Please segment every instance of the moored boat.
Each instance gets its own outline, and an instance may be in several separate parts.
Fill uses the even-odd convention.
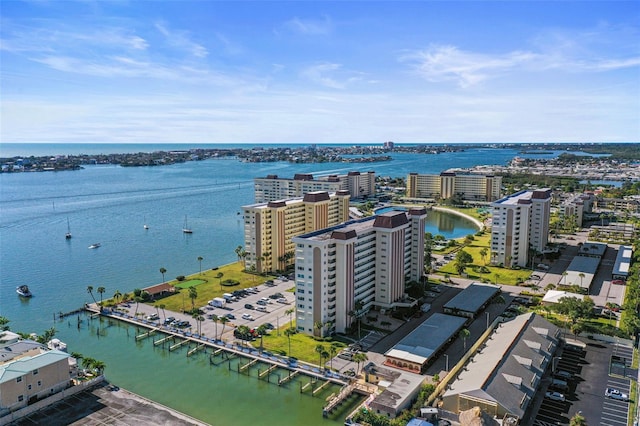
[[[183,229],[183,233],[188,234],[189,234],[193,233],[192,229],[188,227],[187,216],[185,216],[185,219]]]
[[[101,243],[95,243],[93,244],[88,247],[89,249],[93,249],[97,248],[101,246]]]
[[[16,292],[17,292],[19,296],[24,297],[32,297],[32,294],[27,285],[21,285],[16,288]]]

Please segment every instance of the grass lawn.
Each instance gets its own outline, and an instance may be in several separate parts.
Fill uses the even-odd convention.
[[[526,279],[531,275],[531,271],[526,269],[510,269],[489,265],[490,259],[490,248],[491,235],[487,230],[479,236],[475,236],[473,241],[467,246],[462,248],[473,257],[473,263],[466,268],[467,278],[479,281],[487,280],[492,283],[496,283],[496,274],[498,274],[498,284],[516,285],[519,278]],[[451,261],[437,270],[440,275],[448,274],[451,276],[459,276],[454,266],[455,261]],[[473,271],[473,266],[479,267],[484,266],[490,271],[487,273],[481,273]],[[483,259],[480,252],[483,248],[487,250],[487,256]]]
[[[328,353],[332,342],[338,346],[337,353],[343,348],[347,346],[345,343],[335,341],[319,341],[308,335],[302,333],[298,333],[291,336],[291,354],[289,354],[289,340],[283,331],[289,327],[289,321],[280,330],[279,337],[276,330],[272,330],[269,335],[263,337],[263,341],[264,349],[272,352],[294,357],[300,360],[316,364],[319,362],[319,355],[315,349],[319,344],[323,346]],[[254,348],[258,348],[261,340],[257,339],[253,343]]]
[[[182,281],[175,284],[175,287],[182,289],[184,289],[202,284],[208,281],[200,279],[199,279],[190,279],[192,280]]]
[[[225,293],[238,289],[256,286],[273,277],[271,276],[260,276],[245,272],[242,262],[235,262],[230,264],[221,266],[214,270],[210,269],[188,276],[186,281],[181,282],[174,280],[167,282],[180,289],[176,294],[167,297],[156,301],[155,305],[164,305],[167,310],[180,312],[184,308],[191,309],[191,300],[188,296],[188,286],[180,288],[187,283],[202,281],[196,288],[198,295],[193,304],[197,307],[201,307],[207,304],[208,301],[216,297],[220,297]],[[221,285],[221,282],[228,279],[239,281],[239,285],[229,287]],[[222,277],[218,278],[219,273],[223,274]]]

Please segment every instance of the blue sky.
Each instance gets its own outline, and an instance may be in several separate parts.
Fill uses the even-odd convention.
[[[0,142],[117,142],[378,143],[387,140],[405,143],[428,142],[577,142],[640,141],[640,1],[284,1],[139,1],[3,0],[0,4]]]

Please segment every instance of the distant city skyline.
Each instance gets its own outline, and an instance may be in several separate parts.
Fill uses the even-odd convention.
[[[511,142],[640,142],[640,4],[636,1],[498,1],[344,1],[198,1],[97,1],[3,1],[0,31],[0,142],[187,143],[372,143],[392,140],[398,143]]]

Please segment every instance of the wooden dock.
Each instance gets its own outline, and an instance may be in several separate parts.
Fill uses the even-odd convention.
[[[190,340],[183,340],[169,347],[169,352],[173,351],[190,342]]]
[[[300,373],[297,371],[293,371],[293,372],[290,370],[288,375],[278,381],[278,385],[280,386],[286,383],[292,379],[297,375]]]
[[[372,391],[369,387],[362,383],[354,382],[342,388],[339,394],[334,396],[330,399],[328,403],[323,409],[323,417],[327,417],[333,410],[343,402],[354,392],[362,393],[367,395]]]
[[[199,344],[201,345],[198,345],[194,348],[188,351],[187,353],[187,357],[191,356],[192,354],[196,353],[204,348],[206,346],[203,344]]]

